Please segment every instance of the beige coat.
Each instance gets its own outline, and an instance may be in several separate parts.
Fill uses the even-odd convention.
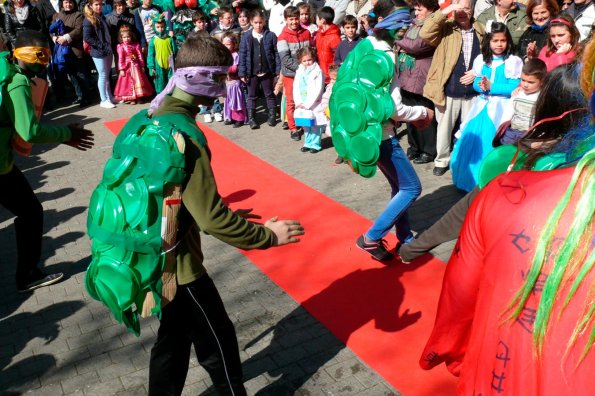
[[[436,47],[423,92],[423,96],[431,100],[438,106],[444,106],[446,101],[444,91],[446,83],[453,71],[458,59],[462,46],[462,35],[458,26],[452,19],[447,19],[440,10],[437,10],[426,19],[420,33],[420,37],[429,44]],[[480,23],[474,22],[473,26],[481,44],[485,31],[484,27]]]

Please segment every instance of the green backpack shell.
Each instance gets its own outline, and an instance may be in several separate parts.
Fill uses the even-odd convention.
[[[164,191],[169,186],[182,184],[185,177],[185,158],[173,136],[182,131],[202,144],[207,144],[204,137],[195,124],[191,124],[186,116],[172,114],[149,119],[146,110],[136,115],[126,124],[114,143],[112,156],[106,163],[101,181],[91,196],[87,223],[88,233],[92,243],[92,260],[86,272],[85,283],[87,291],[93,298],[102,302],[110,309],[117,321],[126,325],[129,330],[138,336],[140,332],[139,313],[143,306],[147,293],[151,292],[155,303],[152,313],[161,316],[161,277],[165,260],[165,253],[162,248],[162,222]]]
[[[390,118],[394,111],[394,105],[389,90],[394,72],[394,64],[390,56],[383,51],[374,49],[372,43],[368,40],[362,40],[348,55],[340,69],[329,100],[331,133],[334,146],[338,154],[349,162],[354,171],[364,177],[373,177],[376,172],[376,163],[379,157],[379,147],[382,137],[382,124]]]

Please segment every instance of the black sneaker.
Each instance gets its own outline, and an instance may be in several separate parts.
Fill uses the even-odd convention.
[[[442,176],[447,172],[449,168],[447,167],[441,167],[435,166],[433,170],[433,175],[438,176]]]
[[[411,161],[415,164],[424,164],[429,163],[434,161],[434,157],[426,153],[421,153],[419,156]]]
[[[383,239],[379,241],[366,242],[364,237],[362,234],[356,241],[357,247],[365,251],[371,255],[375,259],[379,261],[388,261],[394,258],[393,254],[388,251],[385,246],[386,242]]]
[[[299,130],[293,130],[295,131],[291,131],[290,134],[291,139],[295,141],[299,141],[301,138]]]
[[[63,273],[45,274],[40,271],[39,274],[37,274],[31,279],[26,283],[22,285],[17,285],[17,291],[20,293],[24,293],[32,291],[38,288],[51,285],[56,283],[60,281],[63,277]]]
[[[284,130],[288,130],[289,128],[289,126],[287,122],[283,122],[282,125],[282,129]]]

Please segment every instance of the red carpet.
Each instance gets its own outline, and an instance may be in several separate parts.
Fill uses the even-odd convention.
[[[371,225],[370,221],[256,157],[208,128],[201,125],[212,152],[212,161],[220,193],[233,208],[251,208],[264,219],[272,217],[299,219],[307,231],[301,243],[265,251],[249,251],[243,252],[251,261],[330,330],[367,364],[405,395],[454,395],[455,379],[442,366],[429,372],[419,369],[418,360],[433,325],[445,264],[428,254],[411,265],[383,266],[355,247],[355,239]],[[116,135],[126,120],[105,123]],[[394,237],[388,241],[392,247],[396,242]]]

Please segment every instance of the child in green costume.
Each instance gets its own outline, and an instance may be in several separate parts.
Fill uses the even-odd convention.
[[[150,76],[154,78],[154,82],[156,93],[160,93],[166,87],[168,80],[173,76],[173,60],[176,50],[175,40],[169,36],[166,31],[166,23],[164,17],[160,15],[153,19],[153,27],[155,35],[149,42],[148,49],[147,62]]]
[[[17,136],[26,142],[39,143],[64,143],[80,150],[87,150],[93,146],[92,132],[77,125],[61,126],[46,126],[39,124],[33,104],[30,78],[44,70],[48,65],[51,55],[48,41],[41,33],[29,30],[20,33],[15,42],[14,58],[17,64],[11,64],[8,60],[9,52],[0,52],[0,204],[16,216],[15,224],[17,251],[17,268],[16,273],[17,291],[28,292],[40,287],[56,283],[63,277],[63,273],[45,274],[38,267],[41,255],[43,228],[43,209],[25,177],[13,162],[13,150],[14,140]],[[4,47],[0,38],[0,48]]]
[[[206,368],[219,394],[246,395],[242,380],[242,368],[234,329],[215,286],[204,268],[200,237],[200,230],[232,245],[244,249],[262,249],[297,242],[304,231],[300,223],[294,220],[279,220],[275,217],[262,225],[250,222],[226,206],[219,195],[210,162],[210,152],[204,136],[194,121],[199,105],[211,106],[215,98],[223,96],[226,90],[225,81],[228,67],[232,64],[232,57],[227,49],[215,39],[192,33],[187,37],[176,58],[176,71],[161,94],[151,104],[149,115],[141,113],[135,117],[148,117],[156,124],[175,115],[184,117],[187,122],[180,129],[185,141],[185,174],[182,195],[182,207],[179,217],[178,243],[176,247],[176,261],[177,293],[171,302],[163,308],[156,342],[151,351],[150,368],[149,395],[182,394],[188,367],[190,349],[193,344],[196,349],[199,363]]]

